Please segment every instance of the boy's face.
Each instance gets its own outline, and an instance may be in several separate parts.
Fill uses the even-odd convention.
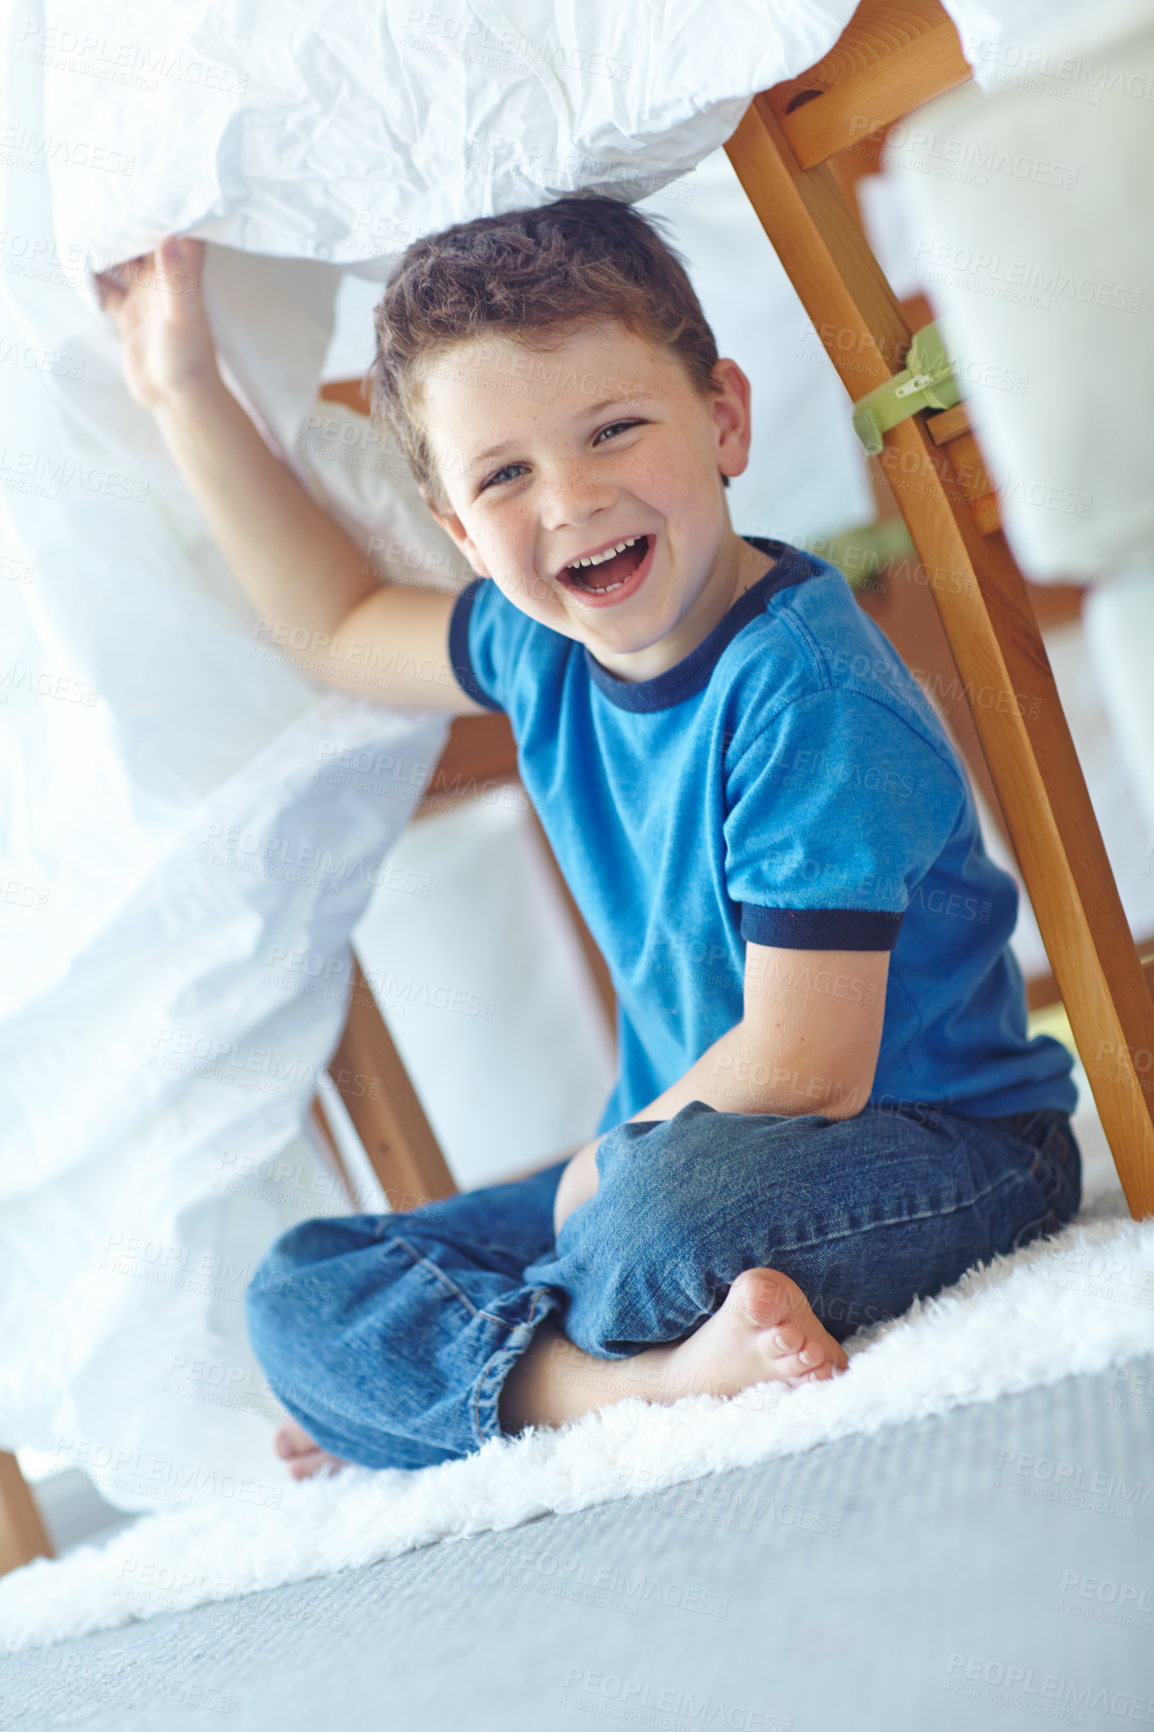
[[[462,343],[436,360],[424,380],[424,417],[448,509],[436,515],[478,573],[492,577],[515,605],[540,622],[586,645],[603,665],[624,679],[649,679],[678,663],[707,635],[741,591],[765,571],[765,559],[734,535],[720,477],[743,472],[749,449],[749,386],[733,361],[717,363],[717,396],[701,397],[677,355],[608,319],[541,350],[504,336]],[[626,543],[634,544],[607,561],[572,569],[572,563]]]

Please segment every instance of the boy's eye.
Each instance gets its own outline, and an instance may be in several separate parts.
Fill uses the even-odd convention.
[[[598,431],[594,443],[599,442],[603,435],[611,434],[636,427],[644,424],[639,420],[623,420],[609,424]]]
[[[507,478],[515,471],[527,467],[522,464],[511,463],[494,472],[483,480],[478,491],[482,491],[494,484],[501,484],[503,479]]]

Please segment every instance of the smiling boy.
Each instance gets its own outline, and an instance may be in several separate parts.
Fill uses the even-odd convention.
[[[749,459],[749,385],[716,344],[679,261],[637,211],[587,195],[462,225],[416,243],[402,258],[378,310],[373,410],[393,428],[431,509],[479,576],[459,598],[381,584],[353,545],[272,456],[221,382],[200,304],[105,280],[106,302],[123,331],[129,387],[149,408],[261,618],[285,627],[315,677],[366,694],[365,675],[333,647],[352,641],[444,675],[394,674],[376,695],[400,707],[509,713],[526,787],[612,973],[619,1000],[620,1076],[594,1143],[543,1173],[395,1215],[307,1221],[273,1246],[248,1292],[250,1333],[271,1385],[298,1422],[279,1443],[301,1474],[329,1457],[409,1468],[454,1458],[532,1424],[556,1424],[631,1395],[664,1402],[695,1390],[730,1396],[756,1382],[825,1380],[847,1365],[842,1339],[1071,1217],[1080,1198],[1070,1059],[1056,1041],[1027,1038],[1022,980],[1008,947],[1017,891],[985,854],[966,777],[929,704],[835,569],[788,546],[735,534],[724,490]],[[199,270],[197,243],[170,243],[156,268]]]

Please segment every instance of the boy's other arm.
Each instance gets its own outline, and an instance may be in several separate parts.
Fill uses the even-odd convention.
[[[103,304],[121,332],[125,378],[133,398],[150,410],[223,555],[259,616],[258,640],[282,649],[319,681],[396,706],[465,715],[482,709],[458,685],[448,659],[448,627],[455,599],[452,595],[382,582],[359,548],[273,453],[221,377],[200,293],[204,243],[168,240],[156,253],[97,279]]]
[[[676,1081],[629,1122],[667,1120],[695,1099],[724,1112],[796,1116],[812,1112],[834,1120],[854,1116],[864,1107],[872,1089],[882,1034],[890,952],[802,951],[750,945],[746,952],[743,1016]],[[555,1204],[555,1230],[576,1207],[595,1194],[598,1180],[595,1162],[598,1140],[581,1149],[563,1173]]]
[[[743,1017],[635,1120],[670,1117],[695,1098],[726,1112],[793,1114],[817,1113],[834,1120],[855,1116],[864,1106],[872,1089],[881,1041],[890,952],[805,951],[746,944]]]

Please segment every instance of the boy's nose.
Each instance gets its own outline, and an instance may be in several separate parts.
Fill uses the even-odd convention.
[[[559,466],[546,477],[542,505],[542,522],[544,527],[551,530],[583,525],[597,513],[615,503],[618,491],[603,474],[598,474],[591,465],[577,462]]]

